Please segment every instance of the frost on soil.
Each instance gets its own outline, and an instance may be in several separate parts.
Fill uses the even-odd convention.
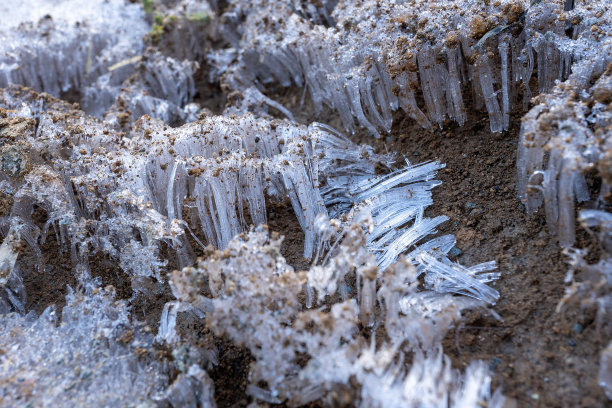
[[[494,261],[465,267],[447,257],[457,240],[436,230],[448,217],[436,214],[431,190],[441,185],[434,177],[444,164],[437,162],[413,163],[394,154],[377,154],[371,146],[356,144],[321,120],[324,106],[340,118],[345,131],[365,130],[376,137],[390,129],[397,109],[425,128],[467,123],[467,109],[486,112],[493,132],[508,130],[512,111],[530,108],[522,122],[517,168],[519,195],[530,212],[544,206],[548,225],[571,256],[567,294],[560,307],[580,299],[583,307],[595,304],[603,324],[610,315],[612,140],[611,134],[612,72],[611,13],[605,2],[517,1],[478,2],[326,1],[232,1],[224,5],[191,0],[125,1],[28,0],[17,5],[0,5],[0,186],[3,202],[0,224],[0,368],[0,405],[89,406],[214,406],[214,388],[206,370],[217,363],[214,343],[183,321],[193,318],[213,334],[249,351],[254,360],[249,369],[247,393],[253,401],[299,406],[314,402],[324,405],[502,407],[506,398],[491,386],[491,375],[483,362],[473,361],[463,372],[453,368],[440,343],[468,309],[500,318],[492,308],[501,295],[493,286],[501,274]],[[69,290],[62,312],[50,305],[39,317],[27,308],[24,276],[45,276],[49,257],[68,257],[67,268],[79,285]],[[296,271],[281,254],[282,237],[267,230],[269,204],[287,200],[304,234],[303,256],[311,261],[308,270]],[[131,282],[131,297],[116,301],[113,289],[90,277],[90,268],[102,258]],[[584,250],[575,250],[575,201],[592,203],[577,216],[602,246],[598,263],[586,263]],[[137,322],[133,310],[139,299],[157,299],[170,290],[174,299],[165,304],[158,329]],[[295,122],[296,113],[273,97],[282,88],[298,89],[302,104],[307,96],[316,110],[306,125]],[[215,115],[202,104],[202,87],[215,83],[228,98],[223,114]],[[612,353],[610,345],[601,356],[600,382],[612,399]],[[596,192],[588,179],[602,180]]]

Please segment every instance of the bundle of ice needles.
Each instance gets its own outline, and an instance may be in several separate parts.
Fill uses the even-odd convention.
[[[493,282],[502,276],[494,261],[466,267],[448,259],[456,238],[436,231],[449,217],[437,214],[431,191],[441,184],[434,177],[444,164],[436,162],[413,163],[394,154],[380,154],[321,122],[324,111],[332,112],[347,133],[365,129],[373,137],[391,129],[397,109],[426,128],[467,122],[467,104],[486,113],[493,133],[508,129],[513,107],[527,107],[533,94],[542,94],[523,122],[518,165],[520,193],[530,210],[545,205],[548,223],[566,247],[574,241],[574,201],[588,198],[585,171],[596,168],[603,179],[600,201],[610,200],[611,14],[603,1],[587,9],[563,10],[564,2],[499,1],[495,2],[355,1],[231,1],[226,4],[194,0],[124,1],[28,0],[19,5],[1,5],[0,95],[0,406],[215,406],[215,389],[208,373],[218,364],[217,346],[221,340],[250,354],[246,391],[254,407],[266,404],[384,407],[406,406],[503,407],[505,396],[491,387],[491,375],[483,362],[475,361],[462,371],[454,369],[440,344],[468,308],[500,318],[492,308],[500,296]],[[270,207],[289,207],[303,233],[303,254],[310,266],[297,271],[282,254],[283,231],[269,231]],[[580,213],[582,223],[598,231],[605,253],[598,265],[586,265],[581,252],[573,252],[572,266],[609,274],[611,220],[603,208]],[[24,281],[35,278],[44,284],[51,274],[65,277],[66,304],[50,305],[39,315]],[[294,90],[315,107],[306,124],[295,120],[301,114],[272,96],[282,94],[282,88]],[[201,81],[217,84],[226,99],[223,111],[212,113],[201,93]],[[592,300],[601,302],[610,294],[599,285]],[[566,299],[592,287],[576,283]],[[138,321],[155,315],[155,304],[162,314],[152,325]],[[126,294],[106,284],[128,281]],[[608,382],[612,375],[602,367],[602,379]]]

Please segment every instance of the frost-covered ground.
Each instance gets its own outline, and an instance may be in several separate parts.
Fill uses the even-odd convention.
[[[462,326],[465,312],[504,322],[496,309],[504,274],[493,259],[468,266],[456,261],[457,237],[439,232],[450,220],[437,209],[431,190],[444,188],[435,177],[446,165],[371,147],[356,135],[368,135],[374,145],[400,121],[410,121],[429,131],[467,126],[476,113],[486,119],[490,137],[515,127],[514,120],[523,115],[517,149],[518,198],[529,212],[544,208],[547,226],[568,255],[566,291],[557,308],[596,309],[597,336],[608,343],[612,262],[612,216],[610,208],[612,177],[612,13],[605,1],[294,1],[96,0],[31,0],[0,6],[0,230],[3,239],[0,248],[0,406],[214,406],[218,401],[210,374],[219,364],[219,343],[249,352],[246,394],[251,405],[408,406],[505,407],[516,403],[494,380],[489,363],[475,359],[464,367],[453,367],[443,343],[449,331]],[[303,232],[302,268],[295,268],[282,252],[283,232],[268,229],[270,208],[286,202]],[[599,380],[604,392],[612,399],[612,345],[600,352]],[[41,311],[30,306],[51,285],[63,289],[64,300]],[[577,222],[592,235],[592,251],[575,248]],[[213,113],[206,97],[218,92],[226,102]]]

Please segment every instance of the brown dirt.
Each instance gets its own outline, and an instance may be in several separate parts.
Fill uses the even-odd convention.
[[[214,367],[209,373],[215,384],[215,399],[219,408],[224,407],[233,407],[231,408],[246,407],[252,400],[246,393],[246,388],[249,384],[248,377],[249,368],[253,358],[248,350],[236,347],[228,339],[222,339],[215,342],[219,355],[219,364]]]
[[[68,292],[68,286],[76,289],[77,281],[71,266],[70,255],[68,254],[59,247],[53,231],[51,231],[44,245],[41,246],[43,257],[43,270],[39,271],[36,264],[36,257],[30,248],[26,248],[21,259],[22,265],[23,282],[26,289],[26,311],[33,311],[40,315],[48,306],[54,304],[59,312],[65,304],[65,298]]]
[[[213,114],[218,115],[222,114],[224,108],[226,103],[226,93],[222,91],[220,84],[216,82],[213,83],[209,82],[209,72],[205,64],[203,63],[203,68],[200,68],[196,73],[194,77],[196,88],[196,93],[194,96],[194,102],[199,104],[204,108],[208,109]]]
[[[284,237],[281,247],[281,251],[283,255],[292,266],[297,270],[305,270],[309,269],[310,264],[309,260],[303,257],[304,234],[294,213],[290,202],[288,200],[284,202],[275,202],[271,201],[267,203],[268,221],[269,230],[281,233]]]

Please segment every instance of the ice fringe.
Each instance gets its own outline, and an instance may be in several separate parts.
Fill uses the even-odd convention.
[[[445,333],[460,316],[461,309],[481,307],[484,302],[427,291],[418,292],[417,269],[404,259],[390,266],[379,279],[375,259],[365,247],[365,231],[355,223],[349,229],[329,262],[334,272],[342,268],[346,271],[334,275],[330,293],[346,283],[347,274],[354,273],[362,278],[355,294],[331,301],[321,309],[302,311],[298,298],[305,282],[316,278],[319,268],[313,267],[307,272],[295,272],[280,254],[281,238],[260,227],[231,241],[226,250],[214,252],[194,266],[171,273],[173,292],[177,299],[173,305],[205,315],[206,325],[218,335],[227,335],[237,344],[248,348],[255,359],[249,375],[248,393],[259,400],[271,403],[287,403],[291,406],[304,405],[319,399],[330,405],[344,401],[363,407],[438,406],[476,407],[487,401],[489,406],[502,407],[505,398],[498,392],[491,394],[489,374],[484,364],[476,362],[469,366],[463,376],[452,368],[438,345]],[[373,336],[369,342],[358,328],[358,322],[371,321],[379,325],[384,321],[385,333],[379,345]],[[175,331],[163,320],[159,336]],[[404,369],[404,358],[412,356],[410,368]],[[376,301],[380,303],[381,311],[376,313]],[[363,299],[373,296],[373,302]],[[268,387],[258,385],[263,381]]]
[[[609,7],[597,8],[579,8],[570,16],[572,40],[564,43],[565,50],[581,55],[572,65],[569,79],[543,91],[551,91],[536,98],[536,104],[522,120],[517,165],[519,194],[529,212],[544,206],[548,227],[558,238],[570,260],[570,267],[565,283],[571,283],[558,307],[559,312],[567,304],[577,304],[582,308],[595,308],[597,312],[597,332],[609,334],[607,321],[612,313],[610,275],[612,268],[612,248],[610,244],[612,225],[609,209],[612,187],[612,118],[609,108],[612,92],[612,40],[609,34],[612,29],[612,12]],[[600,244],[600,256],[596,263],[586,260],[587,251],[573,248],[576,235],[575,202],[586,202],[578,218],[583,226]],[[608,397],[612,399],[612,344],[601,353],[599,376],[600,383]],[[602,181],[596,188],[587,182],[588,178]],[[544,54],[540,58],[545,59],[549,56]]]
[[[3,316],[0,332],[0,347],[3,351],[0,360],[3,368],[0,374],[0,396],[3,406],[21,406],[25,401],[34,406],[80,406],[115,407],[127,404],[165,404],[176,407],[214,407],[214,386],[207,374],[195,363],[175,378],[172,370],[177,368],[174,362],[161,360],[157,357],[151,329],[143,324],[131,321],[126,302],[115,300],[114,287],[100,288],[99,283],[89,277],[87,271],[81,268],[80,288],[69,292],[59,320],[55,306],[48,307],[39,317],[32,313],[25,316],[13,313]]]
[[[534,211],[544,204],[548,227],[557,235],[562,246],[569,247],[575,242],[575,201],[583,202],[591,200],[585,177],[587,171],[595,170],[603,182],[597,202],[602,203],[609,199],[610,188],[612,184],[610,160],[610,128],[612,121],[609,111],[605,109],[612,87],[612,37],[603,33],[612,31],[612,13],[609,8],[588,8],[578,7],[567,15],[571,23],[572,37],[558,43],[562,52],[569,52],[577,56],[571,66],[571,73],[566,81],[558,83],[553,87],[553,82],[548,78],[549,85],[539,91],[544,92],[535,99],[536,104],[522,119],[517,162],[518,184],[519,194],[528,211]],[[538,66],[547,63],[548,53],[538,53]],[[547,34],[540,40],[549,42],[555,39]],[[543,72],[539,77],[548,75]]]
[[[597,55],[574,66],[574,71],[568,80],[554,88],[552,94],[538,96],[540,103],[527,113],[522,123],[518,151],[517,165],[519,194],[529,211],[536,211],[541,205],[545,207],[547,223],[552,232],[558,235],[560,244],[565,247],[571,246],[575,238],[575,201],[587,201],[591,199],[584,174],[592,169],[603,179],[598,201],[602,203],[609,200],[612,183],[610,159],[612,137],[610,130],[612,115],[605,107],[612,89],[612,39],[607,39]]]
[[[83,90],[84,95],[81,102],[85,111],[90,114],[104,117],[107,122],[122,124],[128,119],[135,120],[144,115],[148,115],[172,124],[188,121],[195,121],[200,111],[200,106],[192,102],[196,91],[193,77],[198,67],[197,63],[189,61],[179,61],[163,55],[157,51],[147,50],[134,65],[134,73],[121,83],[116,77],[122,77],[113,71],[107,73],[98,78],[95,83]]]
[[[385,175],[376,176],[375,165],[379,163],[391,167],[394,163],[393,155],[376,155],[369,146],[364,145],[358,148],[345,137],[326,125],[314,124],[320,129],[325,130],[324,136],[315,141],[315,151],[319,153],[319,168],[326,177],[321,189],[321,194],[331,218],[343,218],[345,222],[350,222],[357,213],[369,213],[372,217],[372,230],[367,233],[368,248],[377,256],[379,269],[384,270],[409,248],[413,248],[408,257],[414,260],[420,251],[430,252],[435,246],[436,259],[445,256],[455,244],[454,236],[443,236],[417,246],[424,237],[436,231],[435,227],[448,219],[444,215],[430,219],[424,217],[425,209],[432,204],[431,190],[441,183],[434,179],[436,171],[445,166],[438,162],[427,162],[413,165],[407,159],[404,166]]]
[[[166,55],[155,49],[147,48],[146,36],[151,30],[141,6],[120,0],[105,1],[93,0],[84,5],[80,0],[57,0],[51,9],[47,4],[9,7],[8,16],[3,16],[3,44],[0,48],[0,87],[16,84],[27,86],[41,92],[46,92],[58,97],[67,96],[78,101],[87,113],[121,124],[147,114],[171,123],[195,120],[202,109],[193,100],[195,89],[193,77],[199,61],[209,47],[209,41],[193,39],[197,35],[204,35],[209,28],[212,12],[206,2],[181,2],[165,12],[174,16],[161,28],[164,34],[154,42],[163,44]],[[179,40],[184,34],[192,38],[191,43]],[[37,7],[48,12],[43,14],[31,13]],[[25,22],[16,28],[12,26],[14,19]],[[193,16],[200,16],[205,21],[194,20]]]
[[[6,118],[2,120],[4,135],[1,155],[3,184],[13,201],[11,216],[20,218],[33,234],[41,234],[43,242],[51,230],[58,234],[58,243],[71,249],[73,264],[79,264],[98,251],[120,261],[121,267],[132,277],[152,277],[162,281],[165,262],[159,259],[160,244],[167,245],[177,253],[179,266],[190,265],[195,258],[185,234],[193,235],[196,244],[203,245],[201,241],[224,248],[232,237],[246,229],[249,223],[257,224],[266,223],[265,196],[281,199],[288,197],[305,232],[305,255],[309,257],[318,241],[313,225],[317,214],[326,212],[318,192],[317,165],[310,139],[320,138],[320,130],[278,121],[269,121],[246,115],[239,117],[211,117],[174,129],[168,129],[162,123],[146,118],[139,120],[124,139],[113,131],[113,127],[86,116],[69,105],[21,88],[12,88],[2,92]],[[35,205],[43,209],[49,217],[44,225],[35,225],[31,217]],[[37,239],[29,240],[25,232],[22,237],[37,251]]]
[[[57,232],[61,243],[71,248],[72,262],[77,265],[98,251],[118,260],[122,269],[133,278],[135,291],[147,291],[141,279],[154,278],[161,282],[166,264],[159,256],[161,245],[167,245],[175,251],[179,266],[187,266],[195,260],[192,243],[224,248],[235,235],[254,225],[267,223],[265,198],[289,199],[305,234],[304,257],[311,257],[318,246],[325,244],[316,228],[317,216],[327,216],[326,205],[338,216],[346,215],[346,223],[360,210],[373,215],[373,229],[368,235],[368,248],[376,254],[380,268],[384,270],[404,252],[412,250],[411,259],[416,262],[418,251],[430,251],[443,262],[455,239],[449,236],[416,246],[446,217],[423,218],[424,209],[431,204],[431,189],[439,183],[432,180],[439,163],[410,165],[384,176],[373,176],[375,162],[392,163],[392,157],[376,155],[369,146],[357,146],[330,128],[316,123],[307,127],[286,122],[257,119],[252,115],[206,117],[199,121],[172,129],[146,116],[130,127],[127,138],[114,134],[112,125],[104,124],[48,96],[39,96],[21,88],[11,88],[3,92],[7,118],[3,121],[6,131],[0,156],[5,185],[14,200],[11,216],[19,218],[44,240],[51,227]],[[41,206],[49,215],[45,225],[35,226],[31,218],[33,205]],[[29,239],[30,246],[39,252],[36,240]]]
[[[567,78],[570,62],[582,59],[595,44],[591,41],[576,41],[567,37],[565,23],[557,16],[563,12],[562,2],[505,1],[492,3],[471,1],[437,2],[419,1],[415,2],[377,1],[322,1],[319,18],[290,2],[280,1],[234,1],[222,17],[225,22],[221,30],[238,54],[236,60],[222,65],[223,81],[232,89],[243,91],[253,86],[261,90],[273,82],[285,87],[296,85],[307,89],[316,109],[326,105],[338,113],[346,130],[355,131],[356,125],[367,128],[374,135],[391,129],[393,111],[401,109],[423,126],[442,125],[447,118],[462,125],[468,119],[464,99],[470,95],[475,109],[483,108],[488,112],[491,130],[497,132],[508,129],[510,111],[523,95],[523,106],[531,99],[530,80],[537,68],[538,92],[547,92],[554,86],[555,80]],[[571,21],[580,14],[571,10],[563,13],[564,19]],[[572,29],[577,36],[585,29],[579,24]],[[417,92],[422,92],[424,103],[417,102]],[[235,23],[246,20],[239,26]]]
[[[86,4],[79,1],[55,1],[53,7],[27,2],[23,2],[24,10],[15,3],[8,7],[8,16],[3,14],[3,38],[0,62],[0,88],[13,83],[31,87],[40,92],[44,91],[59,96],[63,93],[81,91],[106,72],[109,67],[122,60],[140,54],[143,49],[142,37],[148,32],[142,8],[135,4],[128,4],[121,0],[93,0]],[[40,21],[32,19],[32,9],[39,9],[48,11],[39,15]],[[25,22],[16,28],[11,26],[16,20]]]

